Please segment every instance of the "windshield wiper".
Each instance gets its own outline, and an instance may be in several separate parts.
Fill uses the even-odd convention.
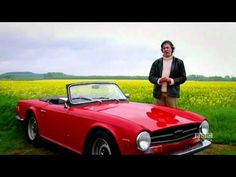
[[[93,99],[100,99],[102,101],[115,101],[119,102],[120,100],[115,98],[103,97],[97,97]]]
[[[72,98],[72,100],[79,99],[87,100],[93,102],[97,102],[102,103],[102,101],[97,99],[85,97],[74,97],[76,98]]]
[[[128,101],[128,99],[124,99],[126,98],[122,99],[119,99],[119,101]]]
[[[72,100],[79,99],[87,100],[92,101],[93,99],[86,97],[74,97],[76,98],[72,98]]]
[[[119,102],[121,100],[114,98],[108,99],[110,101],[115,101]]]
[[[92,99],[105,99],[105,100],[110,98],[108,97],[95,97]]]

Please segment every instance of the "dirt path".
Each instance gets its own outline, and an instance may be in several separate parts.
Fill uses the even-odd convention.
[[[204,150],[200,152],[196,153],[196,155],[236,155],[236,145],[232,145],[216,144],[211,144],[209,147]]]

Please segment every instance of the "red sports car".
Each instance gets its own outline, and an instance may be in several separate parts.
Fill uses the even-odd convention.
[[[67,96],[59,96],[47,98],[24,100],[19,101],[16,108],[17,114],[17,119],[25,123],[27,127],[26,129],[29,140],[35,143],[43,138],[66,148],[79,154],[92,155],[126,155],[149,154],[170,154],[176,155],[191,154],[208,147],[212,142],[206,139],[209,128],[208,121],[203,117],[197,114],[184,110],[150,104],[129,102],[128,96],[123,93],[117,84],[108,82],[83,82],[79,83],[73,83],[66,86],[67,92]]]

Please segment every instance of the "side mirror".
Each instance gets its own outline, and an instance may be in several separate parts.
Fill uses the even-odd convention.
[[[60,104],[63,104],[67,102],[68,99],[64,97],[60,97],[58,100],[59,105]]]
[[[130,97],[131,96],[127,93],[125,93],[126,98],[129,99]]]
[[[68,108],[69,107],[67,103],[67,101],[68,99],[64,97],[60,97],[62,98],[59,98],[58,102],[60,103],[58,104],[64,104],[64,108]]]

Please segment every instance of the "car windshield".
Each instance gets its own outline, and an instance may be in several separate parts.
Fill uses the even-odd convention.
[[[125,96],[117,85],[112,83],[82,83],[84,84],[71,85],[69,88],[69,98],[71,103],[74,104],[79,104],[91,102],[96,102],[115,101],[127,101],[127,100],[126,96]]]

